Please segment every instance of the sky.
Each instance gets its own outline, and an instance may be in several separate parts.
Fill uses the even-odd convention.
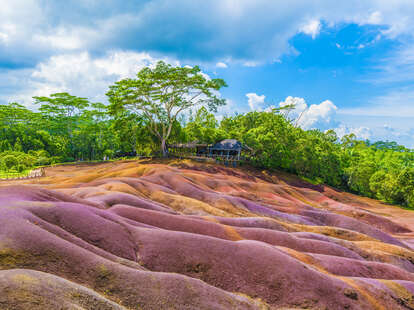
[[[229,86],[219,93],[229,103],[218,112],[219,117],[256,110],[260,111],[289,104],[296,104],[296,109],[290,113],[290,118],[299,118],[298,125],[305,129],[335,130],[339,136],[352,133],[361,139],[394,141],[414,149],[414,0],[351,0],[343,1],[321,0],[199,0],[122,0],[0,0],[0,103],[18,102],[34,109],[32,96],[44,96],[63,91],[95,101],[106,102],[105,94],[109,85],[120,79],[134,76],[141,68],[163,60],[175,65],[198,65],[210,78],[223,78]]]

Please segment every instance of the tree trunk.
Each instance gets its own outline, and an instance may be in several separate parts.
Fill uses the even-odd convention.
[[[161,143],[161,147],[162,155],[164,158],[168,157],[168,150],[166,144],[166,140],[164,139],[162,139]]]

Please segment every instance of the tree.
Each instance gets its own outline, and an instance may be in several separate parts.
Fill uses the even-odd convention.
[[[18,152],[22,152],[23,148],[19,137],[18,136],[14,145],[14,151]]]
[[[122,110],[127,109],[134,113],[141,115],[145,118],[151,133],[159,139],[163,156],[167,156],[167,149],[166,145],[167,141],[170,136],[173,125],[180,113],[186,110],[200,106],[207,106],[210,111],[216,111],[218,106],[225,105],[225,100],[220,98],[216,92],[227,85],[222,79],[210,79],[205,77],[198,66],[192,67],[174,67],[161,61],[153,68],[147,67],[139,71],[136,79],[126,79],[119,81],[112,85],[106,95],[108,96],[110,104],[109,108],[112,114],[115,114]]]
[[[196,112],[194,116],[190,114],[189,122],[186,125],[184,130],[186,135],[187,140],[191,142],[194,141],[198,141],[204,143],[215,143],[226,138],[227,137],[226,132],[218,128],[218,123],[214,115],[214,114],[208,112],[208,111],[204,106]]]
[[[46,120],[57,127],[54,129],[61,134],[67,135],[69,139],[69,148],[72,156],[74,155],[73,132],[76,122],[82,113],[90,104],[88,100],[84,98],[73,96],[67,93],[56,93],[46,97],[33,97],[35,100],[35,104],[41,104],[40,111]]]

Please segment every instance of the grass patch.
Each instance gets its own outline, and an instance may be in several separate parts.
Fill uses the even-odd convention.
[[[13,178],[26,177],[28,176],[31,170],[25,170],[21,172],[11,171],[1,171],[0,169],[0,178],[7,179]]]

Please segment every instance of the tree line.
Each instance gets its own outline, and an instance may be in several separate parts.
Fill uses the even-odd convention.
[[[254,150],[254,154],[250,160],[251,164],[261,168],[281,170],[296,174],[314,183],[322,183],[373,198],[414,208],[414,151],[393,142],[372,142],[359,140],[352,134],[339,139],[334,131],[304,130],[296,126],[294,122],[286,118],[283,108],[267,112],[253,112],[225,117],[219,122],[213,112],[226,102],[219,97],[218,90],[227,85],[220,79],[211,79],[202,74],[198,67],[176,67],[160,62],[155,67],[141,69],[135,78],[122,80],[109,87],[107,95],[110,104],[94,103],[85,98],[74,96],[67,93],[58,93],[45,97],[34,97],[33,102],[37,109],[32,110],[18,103],[0,104],[0,171],[23,171],[38,166],[64,162],[98,160],[117,157],[156,154],[167,156],[167,143],[193,142],[214,143],[227,138],[236,138]]]

